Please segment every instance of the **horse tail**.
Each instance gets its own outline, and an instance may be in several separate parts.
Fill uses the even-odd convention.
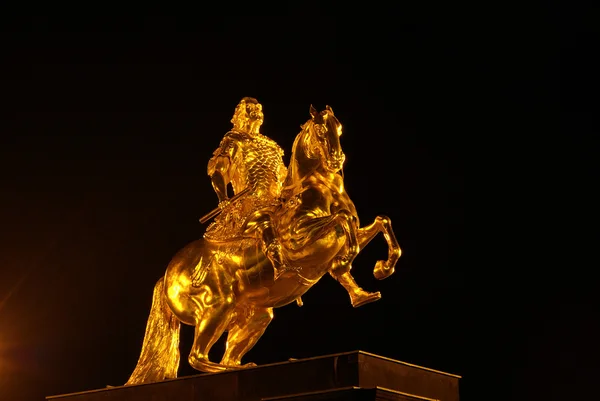
[[[151,310],[147,323],[141,353],[135,369],[125,385],[137,384],[160,381],[165,379],[176,378],[180,360],[179,345],[180,322],[175,316],[167,304],[164,289],[164,277],[157,282],[154,288]]]

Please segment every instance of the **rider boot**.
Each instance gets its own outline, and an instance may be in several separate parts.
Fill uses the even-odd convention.
[[[273,281],[277,280],[284,271],[289,270],[288,266],[284,261],[281,249],[281,245],[278,240],[274,237],[274,233],[271,226],[263,222],[260,230],[262,237],[262,250],[273,266]],[[256,274],[260,271],[254,268],[246,270],[241,269],[235,272],[240,291],[245,293],[251,299],[267,297],[269,292],[268,288],[256,285]],[[296,302],[301,306],[301,301]]]
[[[277,239],[272,237],[269,234],[265,235],[266,230],[263,234],[263,249],[265,254],[270,261],[273,267],[274,271],[274,280],[276,280],[288,267],[285,262],[284,256],[282,254],[282,249],[281,245]],[[270,230],[272,235],[272,228],[271,230]]]
[[[282,250],[282,246],[276,236],[270,220],[264,220],[261,225],[261,231],[263,251],[273,266],[274,272],[274,280],[276,280],[283,272],[291,269],[284,256]]]
[[[291,270],[290,266],[287,263],[282,251],[282,246],[276,237],[276,236],[269,214],[258,214],[250,219],[247,225],[248,228],[257,230],[261,243],[263,252],[270,262],[274,270],[274,281],[286,270]]]
[[[364,290],[357,284],[352,276],[348,270],[347,272],[343,273],[332,273],[332,275],[346,290],[349,294],[352,306],[356,308],[365,304],[379,300],[381,296],[380,292],[368,292]]]

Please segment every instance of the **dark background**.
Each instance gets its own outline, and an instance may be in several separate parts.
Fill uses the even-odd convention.
[[[377,16],[323,15],[311,8],[276,16],[216,16],[108,18],[27,17],[6,21],[2,35],[2,141],[0,145],[0,400],[39,400],[48,396],[124,384],[136,365],[154,285],[176,250],[204,234],[198,219],[218,204],[206,172],[206,162],[228,128],[236,104],[244,96],[256,97],[264,106],[263,133],[276,140],[288,154],[312,103],[318,110],[330,105],[344,126],[342,143],[346,156],[346,186],[365,225],[379,214],[389,215],[404,253],[393,276],[381,282],[371,276],[375,261],[387,255],[383,237],[378,237],[361,252],[354,265],[354,276],[365,289],[382,291],[381,301],[353,310],[343,288],[326,276],[303,297],[304,306],[289,305],[276,310],[274,322],[244,360],[264,364],[358,349],[461,376],[461,399],[553,399],[576,393],[597,374],[592,349],[577,348],[585,338],[594,338],[593,310],[585,297],[556,297],[552,290],[529,286],[529,267],[513,252],[510,270],[497,264],[498,249],[477,248],[485,231],[474,230],[469,241],[464,238],[465,171],[474,177],[469,191],[478,204],[483,187],[492,179],[472,157],[495,158],[503,138],[495,134],[498,108],[503,109],[505,120],[528,105],[547,112],[558,106],[554,83],[555,54],[543,47],[519,48],[521,67],[487,51],[502,37],[497,33],[483,39],[483,25],[470,32],[444,16],[428,18],[403,10],[383,11]],[[186,363],[194,329],[183,326],[181,375],[196,374]],[[473,204],[474,227],[495,220],[495,207]],[[502,238],[507,241],[520,230],[513,226]],[[214,348],[215,360],[224,346],[221,340]],[[487,74],[500,65],[505,74]],[[532,85],[527,84],[530,71],[536,71]],[[565,113],[562,121],[581,120]]]

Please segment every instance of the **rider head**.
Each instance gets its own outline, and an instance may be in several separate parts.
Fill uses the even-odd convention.
[[[262,105],[254,98],[244,97],[237,106],[233,117],[231,121],[235,130],[250,134],[258,134],[261,126],[264,120],[264,116],[262,110]]]

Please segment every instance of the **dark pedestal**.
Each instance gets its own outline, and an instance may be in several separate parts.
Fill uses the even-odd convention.
[[[273,364],[246,369],[190,376],[149,384],[114,387],[77,393],[45,397],[50,401],[235,401],[327,401],[425,400],[459,401],[458,384],[459,376],[409,364],[361,351],[343,353]]]
[[[263,398],[262,401],[428,401],[433,399],[412,395],[383,388],[377,388],[367,389],[355,387],[346,388],[307,393],[277,397],[273,397]]]

